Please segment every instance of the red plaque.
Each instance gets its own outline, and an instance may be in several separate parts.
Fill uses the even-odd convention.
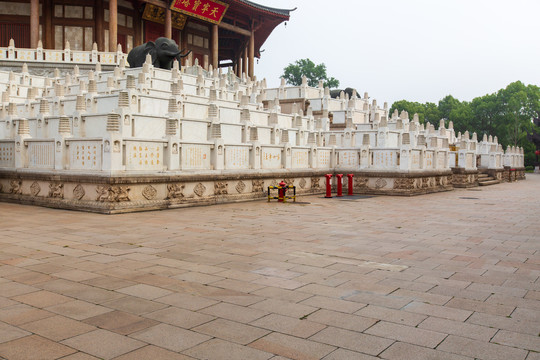
[[[221,21],[229,5],[217,0],[174,0],[170,6],[171,10],[177,11],[218,25]]]

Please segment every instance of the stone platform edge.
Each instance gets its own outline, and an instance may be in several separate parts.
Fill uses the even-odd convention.
[[[278,170],[252,173],[244,172],[196,173],[142,175],[138,174],[85,174],[66,171],[60,171],[55,173],[24,170],[0,170],[0,201],[43,206],[47,207],[110,214],[155,210],[265,199],[268,186],[276,186],[283,179],[287,184],[296,186],[297,195],[323,194],[325,190],[325,174],[344,173],[343,190],[345,195],[348,189],[347,174],[354,174],[353,188],[355,194],[392,195],[410,196],[452,190],[457,177],[451,170],[444,171],[398,172],[376,171],[355,171],[311,170]],[[335,194],[336,180],[335,175],[332,179],[333,194]],[[469,174],[475,176],[476,172]]]

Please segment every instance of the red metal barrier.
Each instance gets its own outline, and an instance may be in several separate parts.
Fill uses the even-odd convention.
[[[343,196],[342,191],[342,187],[343,183],[342,182],[343,174],[336,174],[337,182],[337,197],[341,197]]]
[[[350,196],[353,195],[353,180],[354,174],[347,174],[348,180],[348,194],[346,194]]]
[[[331,182],[332,174],[327,174],[325,175],[326,179],[326,198],[332,198],[331,191]]]

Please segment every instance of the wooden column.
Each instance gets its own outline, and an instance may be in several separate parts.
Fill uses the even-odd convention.
[[[134,18],[134,42],[133,47],[139,46],[143,43],[142,34],[142,18],[141,14],[137,11]]]
[[[53,5],[51,0],[44,0],[42,8],[43,10],[43,16],[44,22],[42,31],[44,40],[44,48],[49,49],[54,49],[53,37],[52,16],[52,10]]]
[[[245,73],[247,76],[248,74],[248,49],[249,48],[245,47],[243,52],[242,67],[242,73]]]
[[[254,46],[255,48],[254,41],[254,32],[252,29],[251,35],[249,39],[249,72],[248,74],[250,78],[253,78],[254,74]]]
[[[104,14],[103,1],[99,0],[95,0],[95,41],[98,47],[98,51],[105,51],[104,46],[105,46],[104,29]]]
[[[212,64],[214,69],[217,69],[219,66],[219,48],[218,50],[219,44],[218,26],[219,25],[215,24],[212,27]]]
[[[117,0],[109,0],[109,51],[114,52],[117,50],[118,38],[117,40],[118,16],[117,10],[118,10],[117,4]]]
[[[30,48],[36,48],[38,43],[39,37],[39,0],[31,0],[30,13]]]
[[[172,37],[172,16],[171,9],[167,7],[165,10],[165,27],[164,36],[167,38],[171,39]]]
[[[179,48],[182,49],[188,49],[188,42],[187,35],[188,35],[186,30],[184,29],[181,33],[181,44],[179,44]],[[182,58],[181,59],[181,65],[184,66],[185,66],[187,58],[188,57],[184,57]]]

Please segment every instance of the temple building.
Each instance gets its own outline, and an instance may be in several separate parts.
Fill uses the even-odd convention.
[[[215,68],[231,66],[238,75],[244,72],[253,78],[255,58],[260,56],[261,47],[276,26],[289,19],[291,10],[272,8],[246,0],[113,0],[106,1],[94,0],[80,0],[76,2],[65,0],[9,0],[0,2],[0,47],[7,47],[12,38],[17,48],[36,48],[40,40],[44,49],[63,49],[68,41],[72,50],[91,50],[95,42],[99,51],[116,51],[119,43],[123,51],[128,52],[134,47],[162,36],[174,39],[178,43],[180,48],[192,50],[193,57],[202,65],[206,62]]]

